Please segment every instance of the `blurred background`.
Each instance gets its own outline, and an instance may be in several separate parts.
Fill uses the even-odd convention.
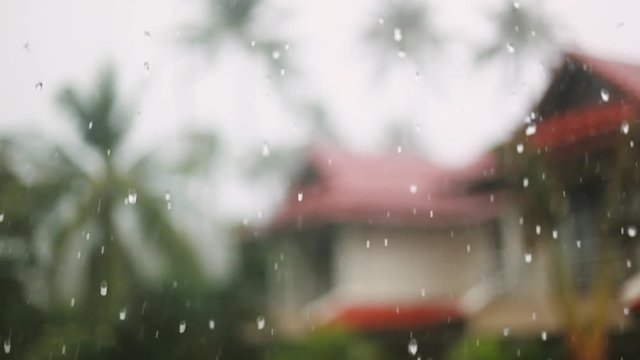
[[[630,1],[372,0],[307,2],[274,0],[5,1],[0,4],[0,309],[0,358],[23,359],[201,359],[557,358],[590,359],[616,358],[636,352],[635,307],[640,291],[635,275],[637,200],[637,160],[633,141],[640,97],[640,48],[636,45],[640,26],[633,18],[640,6]]]

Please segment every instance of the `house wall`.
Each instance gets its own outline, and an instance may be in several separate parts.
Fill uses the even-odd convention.
[[[335,246],[335,268],[334,277],[336,286],[333,294],[344,301],[369,303],[384,302],[419,301],[424,298],[437,299],[457,298],[471,287],[493,273],[497,268],[496,239],[496,228],[491,224],[464,228],[428,229],[386,228],[368,227],[350,227],[345,229],[337,240]],[[387,238],[387,247],[383,242]]]

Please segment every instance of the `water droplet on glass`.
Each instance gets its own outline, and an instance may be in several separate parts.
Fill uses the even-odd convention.
[[[258,316],[256,320],[256,322],[258,330],[263,330],[265,326],[266,320],[264,316]]]
[[[525,130],[525,134],[528,136],[531,136],[535,134],[537,130],[537,126],[535,124],[531,124],[527,126]]]
[[[127,198],[128,202],[128,203],[133,205],[136,204],[137,200],[137,194],[133,189],[129,189]]]
[[[402,146],[397,146],[397,152],[398,154],[402,153]]]
[[[421,288],[421,297],[423,297],[423,299],[426,295],[426,290],[425,288]]]
[[[525,253],[524,255],[524,259],[526,263],[531,263],[532,261],[532,254],[530,253]]]
[[[627,231],[628,236],[632,238],[634,238],[635,237],[637,233],[637,229],[636,226],[632,225],[630,226],[628,226]]]
[[[623,122],[620,127],[622,133],[624,134],[628,134],[629,130],[630,127],[628,122]]]
[[[513,7],[516,9],[519,9],[520,7],[520,3],[518,1],[514,1],[513,3]]]
[[[388,238],[385,238],[384,241],[384,247],[388,247]]]
[[[623,312],[625,316],[628,316],[630,312],[630,311],[628,307],[624,307]]]
[[[379,18],[378,21],[378,22],[380,25],[384,24],[384,19],[383,18]]]
[[[526,176],[524,179],[523,177],[523,187],[526,188],[527,188],[529,184],[529,180]]]
[[[144,36],[148,37],[149,38],[151,37],[151,33],[147,30],[144,31]]]
[[[41,82],[37,82],[34,87],[36,91],[37,89],[38,91],[42,90],[43,86],[43,83]]]
[[[535,228],[536,235],[540,235],[541,231],[541,227],[540,225],[536,225]]]
[[[522,144],[518,144],[517,143],[516,148],[517,153],[523,153],[524,149],[524,145]]]
[[[148,62],[144,62],[143,66],[144,66],[145,72],[148,76],[148,74],[150,70],[150,66]]]
[[[6,338],[4,341],[3,345],[4,351],[7,354],[9,354],[11,350],[11,343],[10,338]]]
[[[303,192],[299,192],[297,195],[297,198],[298,202],[302,202],[304,197],[304,196]]]
[[[30,52],[30,44],[29,42],[25,42],[23,45],[23,50],[27,51],[25,52]]]
[[[0,223],[3,222],[4,218],[4,213],[0,212]]]
[[[513,44],[509,43],[506,46],[508,53],[513,54],[515,52],[515,48]]]
[[[413,194],[417,193],[418,188],[416,184],[412,184],[409,186],[409,190],[411,194]]]
[[[405,58],[406,56],[406,52],[401,50],[399,51],[398,52],[398,57],[401,58]]]
[[[472,245],[468,244],[466,246],[466,250],[469,254],[471,251],[471,246]]]
[[[209,325],[209,327],[212,331],[215,327],[215,321],[212,319],[210,319],[208,323]]]
[[[262,156],[264,157],[268,157],[270,154],[270,150],[269,146],[267,142],[264,142],[262,148]]]
[[[557,230],[553,230],[552,233],[552,235],[553,239],[557,239],[558,235],[558,231]]]
[[[103,280],[100,284],[100,295],[102,296],[106,296],[108,291],[108,289],[107,282]]]
[[[394,28],[393,33],[393,38],[396,42],[400,42],[402,39],[402,33],[401,29],[397,28]]]
[[[281,55],[279,51],[275,50],[272,53],[272,58],[275,60],[279,59]]]
[[[371,245],[370,240],[366,240],[366,248],[369,249]]]
[[[180,321],[179,326],[179,333],[181,333],[181,334],[185,332],[187,323],[185,322],[187,321],[184,320]]]
[[[577,240],[576,243],[577,248],[581,248],[581,240]]]
[[[284,68],[281,68],[280,71],[280,75],[283,76],[285,75],[286,71]]]
[[[124,308],[120,310],[119,315],[119,320],[124,321],[126,318],[126,309]]]
[[[541,339],[544,341],[548,340],[547,339],[547,333],[548,332],[545,331],[541,332]]]
[[[88,127],[88,129],[92,129],[93,127],[93,122],[89,122]]]
[[[603,102],[608,102],[610,98],[610,96],[609,91],[603,88],[602,90],[601,88],[600,95]]]
[[[418,350],[418,343],[416,339],[415,338],[411,338],[409,342],[407,348],[410,355],[415,356]]]
[[[627,268],[631,268],[632,264],[632,261],[628,259],[627,258],[626,263]]]
[[[255,47],[256,43],[255,40],[253,40],[250,42],[250,46],[252,47]]]
[[[508,335],[509,337],[510,329],[509,327],[505,327],[504,329],[503,327],[503,336],[507,337]]]

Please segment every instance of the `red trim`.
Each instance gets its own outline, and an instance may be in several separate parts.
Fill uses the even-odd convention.
[[[422,328],[450,322],[462,318],[463,314],[459,306],[453,302],[443,302],[439,303],[417,304],[396,306],[390,305],[372,305],[348,307],[340,310],[329,323],[332,324],[346,326],[358,330],[366,330],[370,331],[383,330],[398,330]]]
[[[626,121],[635,121],[635,116],[637,112],[636,108],[622,103],[599,105],[591,106],[569,111],[561,115],[546,119],[538,125],[538,128],[533,140],[538,147],[556,148],[571,145],[578,142],[591,139],[597,136],[620,130],[622,123]]]

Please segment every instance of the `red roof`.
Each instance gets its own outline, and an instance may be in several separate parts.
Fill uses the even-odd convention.
[[[612,85],[623,95],[622,99],[612,100],[608,103],[586,105],[574,108],[544,119],[538,124],[536,133],[532,138],[535,144],[541,147],[560,148],[577,145],[582,146],[589,144],[589,148],[606,146],[608,142],[603,137],[620,131],[621,125],[625,122],[635,121],[640,108],[640,66],[596,57],[579,53],[571,52],[566,54],[566,59],[572,60],[584,65],[594,74],[600,77]]]
[[[613,84],[625,93],[637,103],[640,99],[640,67],[639,65],[608,59],[601,58],[577,52],[570,52],[565,55],[569,58],[586,65],[590,68],[591,72],[599,76]]]
[[[494,160],[488,157],[464,168],[448,169],[431,164],[419,157],[405,154],[370,155],[350,153],[337,148],[324,147],[314,149],[311,153],[309,165],[317,175],[316,181],[292,187],[287,199],[271,223],[272,228],[318,224],[353,222],[371,222],[398,225],[441,225],[462,224],[482,221],[494,217],[499,209],[497,195],[466,193],[466,188],[470,183],[493,175]]]
[[[463,313],[457,303],[450,301],[448,302],[434,302],[399,305],[370,305],[346,307],[341,308],[336,312],[328,323],[344,326],[355,330],[366,331],[385,331],[418,329],[459,320],[463,317]]]

